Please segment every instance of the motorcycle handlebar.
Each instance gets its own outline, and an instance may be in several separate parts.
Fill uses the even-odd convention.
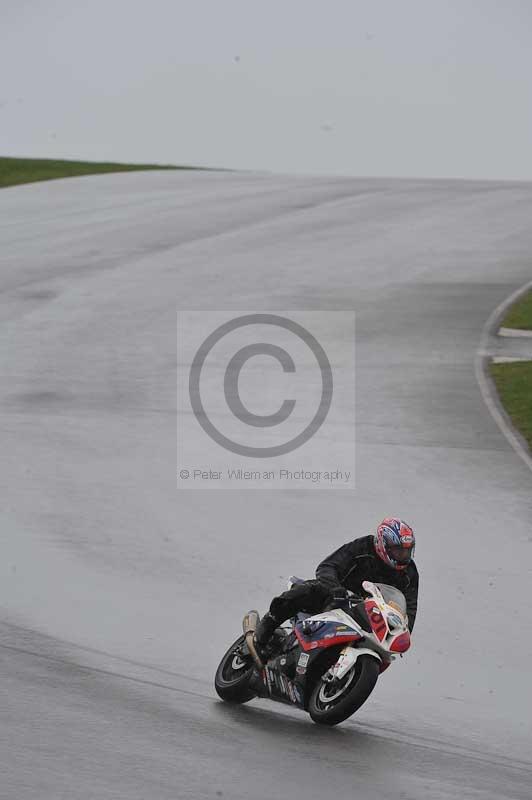
[[[358,604],[358,603],[363,602],[364,598],[358,597],[354,593],[350,592],[349,596],[344,599],[338,600],[331,599],[324,608],[324,612],[333,610],[337,608],[341,608],[347,605],[347,606],[351,607]]]

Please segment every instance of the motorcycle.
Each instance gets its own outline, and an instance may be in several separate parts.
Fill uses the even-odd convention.
[[[243,619],[243,633],[225,653],[216,671],[215,688],[221,700],[232,703],[245,703],[256,697],[267,698],[306,711],[315,723],[331,726],[343,722],[360,708],[373,691],[379,676],[398,655],[402,656],[411,646],[405,597],[396,587],[365,581],[362,586],[368,597],[361,599],[351,595],[342,607],[332,608],[316,615],[299,614],[290,621],[290,628],[280,627],[275,631],[272,648],[264,664],[254,645],[254,634],[259,621],[258,611],[250,611]],[[293,577],[289,581],[289,588],[301,580]]]

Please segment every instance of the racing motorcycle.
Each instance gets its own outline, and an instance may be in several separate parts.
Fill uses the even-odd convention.
[[[299,614],[290,621],[290,627],[281,627],[276,630],[266,663],[262,663],[253,641],[259,618],[258,612],[250,611],[243,619],[243,633],[225,653],[216,671],[215,688],[221,700],[232,703],[245,703],[256,697],[268,698],[307,711],[314,722],[331,726],[343,722],[360,708],[372,692],[379,676],[398,655],[402,656],[411,646],[405,597],[396,587],[364,580],[362,586],[368,596],[363,599],[351,595],[341,607],[330,609],[316,615]],[[292,577],[288,584],[289,588],[302,580]]]

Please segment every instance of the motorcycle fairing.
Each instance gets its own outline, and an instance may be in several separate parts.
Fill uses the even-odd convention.
[[[390,650],[395,653],[402,653],[408,650],[411,644],[411,639],[410,634],[407,630],[406,632],[400,634],[391,642],[390,646]]]
[[[280,701],[303,708],[305,707],[305,703],[304,692],[302,688],[296,681],[292,680],[280,670],[271,665],[267,665],[262,672],[262,678],[270,696]]]
[[[302,622],[296,624],[295,631],[299,644],[305,652],[340,644],[346,644],[362,639],[364,635],[359,626],[350,616],[340,609],[330,611],[315,615]]]
[[[385,618],[377,603],[373,600],[366,600],[366,612],[373,630],[379,641],[382,641],[388,633],[388,626]]]
[[[410,632],[406,629],[406,618],[401,608],[394,602],[386,603],[378,587],[368,582],[364,582],[364,588],[368,591],[372,591],[374,597],[366,599],[365,604],[366,613],[372,628],[372,632],[380,644],[386,647],[392,654],[402,654],[410,648],[411,642]],[[397,621],[397,630],[392,625],[392,618]]]
[[[286,650],[270,661],[262,671],[256,673],[256,680],[260,684],[255,687],[259,695],[294,706],[306,709],[309,697],[309,676],[316,661],[322,657],[324,650],[319,648],[313,648],[311,653],[297,647],[291,650]],[[332,640],[328,639],[328,643]]]

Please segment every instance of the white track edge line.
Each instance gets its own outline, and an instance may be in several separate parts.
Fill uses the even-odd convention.
[[[501,320],[507,309],[523,295],[532,288],[532,279],[516,290],[496,307],[487,320],[483,328],[478,349],[475,358],[475,374],[483,400],[502,433],[513,449],[532,472],[532,458],[521,436],[515,429],[500,402],[492,380],[488,375],[486,368],[486,363],[489,357],[486,345],[491,335],[496,335]]]

